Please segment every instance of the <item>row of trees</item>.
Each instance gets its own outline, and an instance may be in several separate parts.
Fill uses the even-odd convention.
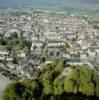
[[[93,100],[93,98],[96,100],[98,100],[99,94],[99,75],[97,75],[94,71],[90,70],[87,66],[76,66],[72,67],[68,75],[62,76],[61,77],[62,73],[67,66],[65,64],[63,59],[56,59],[53,64],[54,65],[47,66],[49,67],[43,70],[44,71],[39,72],[37,79],[33,80],[27,80],[20,82],[15,82],[9,85],[5,90],[3,96],[3,100],[85,100],[85,99],[89,100]]]

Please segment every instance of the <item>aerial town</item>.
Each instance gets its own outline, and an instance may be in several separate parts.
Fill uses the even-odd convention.
[[[17,80],[24,79],[26,76],[29,80],[30,79],[34,77],[31,77],[35,71],[36,70],[40,70],[45,69],[46,65],[51,64],[53,59],[56,57],[62,57],[66,60],[68,65],[88,65],[90,69],[94,70],[95,72],[99,74],[99,66],[98,68],[99,62],[99,30],[95,29],[88,21],[88,16],[76,16],[72,14],[68,15],[68,16],[59,12],[59,14],[51,14],[50,12],[37,10],[29,11],[28,10],[28,14],[25,10],[24,12],[20,10],[20,11],[15,10],[9,11],[8,10],[4,13],[0,14],[0,73],[12,80]]]

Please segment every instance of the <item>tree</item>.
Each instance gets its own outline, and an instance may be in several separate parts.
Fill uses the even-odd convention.
[[[43,90],[44,94],[50,95],[48,94],[53,94],[53,86],[49,80],[44,80],[43,85],[44,86]]]
[[[95,88],[95,92],[96,96],[99,96],[99,77],[95,72],[93,76],[93,81]]]
[[[0,41],[0,45],[4,46],[7,45],[7,41],[3,38],[1,38]]]
[[[48,70],[43,76],[43,78],[42,83],[44,87],[43,90],[44,94],[48,94],[46,95],[50,94],[53,94],[53,87],[51,77],[51,75]]]
[[[11,39],[16,38],[18,38],[18,36],[17,32],[15,32],[11,34],[10,37]]]
[[[71,80],[67,78],[65,78],[64,84],[64,88],[65,92],[69,93],[73,93],[74,87],[74,82]]]
[[[13,83],[9,85],[8,85],[5,90],[3,94],[3,95],[2,99],[5,100],[14,100],[14,99],[18,100],[22,100],[17,94],[15,90],[15,84],[17,83]]]
[[[39,91],[39,86],[37,82],[35,81],[25,80],[21,82],[14,82],[6,87],[6,88],[3,94],[3,100],[15,100],[13,99],[18,100],[32,100],[33,97],[34,99],[38,97],[39,97],[39,93],[40,89]]]
[[[50,100],[56,100],[55,97],[56,96],[51,96]]]
[[[41,58],[41,63],[44,63],[46,60],[46,58],[44,57]]]
[[[89,83],[85,82],[85,83],[80,85],[79,90],[79,91],[85,95],[90,96],[94,95],[94,87],[93,83]]]
[[[65,60],[62,58],[58,58],[53,62],[56,64],[55,67],[56,65],[55,69],[56,71],[61,72],[62,72],[62,71],[66,64],[65,65]]]
[[[58,76],[54,81],[54,85],[53,83],[54,89],[54,94],[57,95],[61,95],[64,91],[64,83],[63,79],[59,79]]]

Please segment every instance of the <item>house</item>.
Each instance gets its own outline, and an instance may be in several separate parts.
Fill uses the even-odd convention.
[[[71,56],[69,52],[64,52],[63,55],[64,58],[71,58]]]
[[[80,59],[88,59],[87,54],[83,53],[80,53]]]
[[[89,57],[92,59],[94,59],[95,58],[98,53],[99,55],[99,47],[90,47],[87,52]]]
[[[43,63],[37,66],[37,68],[41,70],[45,69],[46,67],[47,69],[47,64],[45,63]]]
[[[80,50],[74,47],[72,47],[68,49],[69,53],[72,55],[77,55]]]
[[[27,38],[30,34],[30,32],[23,32],[22,36],[25,38]]]
[[[9,53],[7,52],[8,51],[3,48],[0,48],[0,60],[4,60],[8,57]]]
[[[93,48],[96,52],[98,56],[99,54],[99,46],[92,46],[94,47],[90,47]]]
[[[42,48],[43,46],[43,42],[37,41],[33,41],[31,47],[31,51],[32,51],[38,48]]]
[[[14,58],[12,57],[8,57],[7,56],[6,61],[10,62],[13,61]]]
[[[83,65],[83,64],[80,59],[73,58],[72,60],[72,58],[68,59],[67,57],[66,62],[66,64],[71,65]]]
[[[33,69],[35,69],[39,62],[40,61],[37,61],[33,59],[29,59],[28,61],[29,65],[31,65]]]
[[[31,39],[31,41],[38,41],[38,37],[32,34]]]
[[[72,33],[68,34],[65,35],[67,35],[67,39],[72,40],[70,39],[74,39],[72,38],[76,39],[76,34]]]
[[[6,51],[0,51],[0,55],[7,56],[8,54],[9,53],[5,50]]]
[[[78,65],[83,66],[87,66],[91,69],[92,69],[93,71],[94,67],[87,59],[80,59],[72,58],[74,59],[70,58],[72,59],[66,59],[66,64],[73,66]]]
[[[4,69],[5,65],[4,67],[4,64],[0,63],[0,68],[3,69]]]
[[[48,43],[47,47],[60,47],[65,45],[65,42],[51,42],[53,43]]]
[[[97,42],[96,40],[96,45],[99,46],[99,39]]]
[[[25,52],[21,51],[18,53],[18,57],[25,58],[26,56]]]
[[[97,56],[96,57],[96,62],[99,66],[99,55]]]
[[[41,55],[42,51],[42,48],[35,48],[34,50],[33,48],[32,54],[39,55]]]
[[[11,70],[15,70],[16,69],[18,65],[12,63],[8,63],[7,66],[8,69]]]
[[[82,40],[86,37],[82,34],[79,34],[78,39],[78,40]]]
[[[88,48],[88,46],[84,45],[82,45],[81,48],[81,50],[87,50]]]
[[[49,65],[52,64],[52,61],[45,61],[45,64]]]
[[[83,39],[84,40],[81,39],[75,42],[77,43],[75,44],[79,45],[81,50],[85,50],[89,48],[91,46],[91,42],[87,42],[87,41]]]
[[[55,49],[51,49],[47,51],[47,56],[62,56],[63,52],[62,54],[61,50]]]

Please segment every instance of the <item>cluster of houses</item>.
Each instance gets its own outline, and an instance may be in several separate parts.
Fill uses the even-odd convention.
[[[54,57],[63,57],[68,60],[68,64],[73,65],[84,65],[86,64],[91,66],[92,68],[92,63],[89,63],[93,61],[94,61],[99,64],[99,59],[98,61],[99,55],[99,40],[98,42],[99,35],[99,31],[93,28],[87,21],[82,18],[84,17],[69,16],[55,15],[51,15],[47,13],[32,12],[28,14],[22,14],[18,15],[11,12],[8,13],[10,14],[0,15],[0,34],[3,34],[3,38],[8,39],[12,34],[16,34],[18,39],[24,39],[28,45],[22,49],[16,51],[17,55],[16,59],[15,56],[10,53],[11,52],[4,47],[5,46],[0,45],[0,61],[3,65],[4,60],[6,62],[5,67],[6,68],[7,68],[13,72],[17,73],[18,71],[18,75],[25,75],[28,77],[32,76],[33,71],[36,67],[40,69],[40,65],[41,65],[40,61],[41,57],[44,57],[48,60],[45,62],[50,62],[51,64],[51,60],[49,60],[49,58]],[[15,65],[14,63],[17,58],[17,62]],[[85,62],[83,61],[87,61],[87,63]],[[2,38],[1,36],[0,39]]]

